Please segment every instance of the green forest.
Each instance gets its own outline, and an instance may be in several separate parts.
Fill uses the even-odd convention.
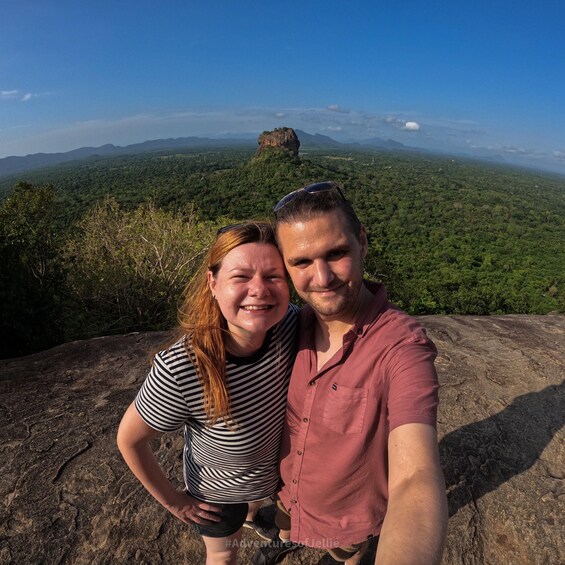
[[[320,179],[340,181],[368,231],[371,245],[366,266],[367,276],[385,282],[391,300],[412,314],[543,314],[565,310],[565,178],[460,159],[417,154],[356,150],[314,149],[297,157],[277,148],[255,156],[253,147],[191,150],[85,160],[27,173],[0,181],[0,357],[11,357],[43,349],[65,341],[133,331],[173,328],[179,299],[220,225],[250,218],[270,219],[272,207],[285,193]]]

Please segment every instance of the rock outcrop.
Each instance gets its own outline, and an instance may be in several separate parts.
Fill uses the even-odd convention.
[[[282,127],[284,128],[278,128],[272,131],[265,131],[259,136],[258,141],[259,147],[256,154],[259,155],[267,149],[277,148],[284,149],[294,156],[298,156],[300,144],[298,137],[292,128]]]
[[[23,358],[0,361],[0,564],[60,563],[91,564],[121,563],[198,565],[204,562],[202,544],[189,528],[172,517],[149,496],[125,467],[115,445],[115,433],[122,414],[133,398],[150,365],[151,353],[166,341],[166,333],[145,333],[75,342]],[[439,423],[440,451],[446,477],[450,514],[449,535],[443,564],[448,565],[510,564],[515,565],[554,565],[565,563],[565,437],[565,386],[563,379],[565,340],[565,316],[495,316],[491,317],[421,317],[440,352],[437,363],[442,390]],[[181,483],[181,437],[181,433],[164,435],[154,444],[166,472]],[[323,551],[304,548],[288,556],[283,563],[309,565],[334,563]],[[259,540],[246,531],[240,549],[240,563],[247,563]],[[362,562],[372,563],[370,554]]]

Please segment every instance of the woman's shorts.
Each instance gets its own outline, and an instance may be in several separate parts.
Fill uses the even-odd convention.
[[[223,509],[220,514],[221,518],[221,522],[213,522],[207,525],[193,524],[197,532],[204,536],[215,538],[227,537],[234,534],[243,526],[248,512],[248,503],[238,503],[230,504],[210,503]]]

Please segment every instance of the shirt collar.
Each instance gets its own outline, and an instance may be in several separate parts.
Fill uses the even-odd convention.
[[[376,321],[384,309],[387,303],[387,295],[385,287],[383,283],[364,280],[364,284],[373,295],[373,299],[369,306],[358,319],[349,333],[352,333],[359,337],[363,336],[367,331]]]

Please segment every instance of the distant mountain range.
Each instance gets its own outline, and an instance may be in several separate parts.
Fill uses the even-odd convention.
[[[164,151],[201,148],[206,149],[236,147],[252,149],[257,146],[257,137],[252,134],[234,135],[222,138],[186,137],[151,140],[125,146],[119,146],[108,144],[98,147],[84,147],[67,152],[55,153],[40,153],[23,156],[11,156],[0,159],[0,179],[34,170],[80,160],[94,158],[132,155]],[[447,152],[405,145],[392,139],[372,138],[361,141],[339,142],[328,136],[317,133],[311,134],[298,129],[294,129],[300,141],[300,151],[331,149],[345,151],[359,149],[378,149],[383,151],[406,152],[476,160],[490,163],[524,167],[563,175],[565,171],[563,167],[523,157],[506,156],[486,150],[482,151],[464,152],[457,151]]]
[[[421,151],[390,139],[384,139],[376,137],[359,142],[341,143],[325,135],[317,134],[313,135],[297,129],[295,131],[301,143],[301,149],[326,148],[339,148],[343,149],[369,147],[387,150],[400,151],[406,150],[413,151]]]
[[[256,146],[256,142],[250,139],[234,138],[226,138],[218,139],[194,137],[183,137],[147,141],[140,143],[124,146],[119,146],[108,144],[98,147],[83,147],[68,152],[58,153],[41,153],[24,156],[11,156],[0,159],[0,178],[18,174],[36,169],[57,165],[68,162],[96,157],[108,157],[126,155],[131,155],[178,149],[193,148],[252,147]],[[319,134],[312,134],[299,130],[295,130],[300,141],[302,150],[332,148],[336,149],[359,148],[366,146],[389,150],[414,150],[396,141],[374,138],[361,143],[341,143],[327,136]]]
[[[62,153],[41,153],[24,156],[11,156],[0,159],[0,178],[40,168],[61,164],[67,162],[95,157],[108,157],[124,155],[130,155],[194,147],[212,147],[243,146],[252,144],[249,140],[235,139],[213,139],[193,137],[153,140],[121,147],[112,144],[108,144],[98,147],[85,147]]]

